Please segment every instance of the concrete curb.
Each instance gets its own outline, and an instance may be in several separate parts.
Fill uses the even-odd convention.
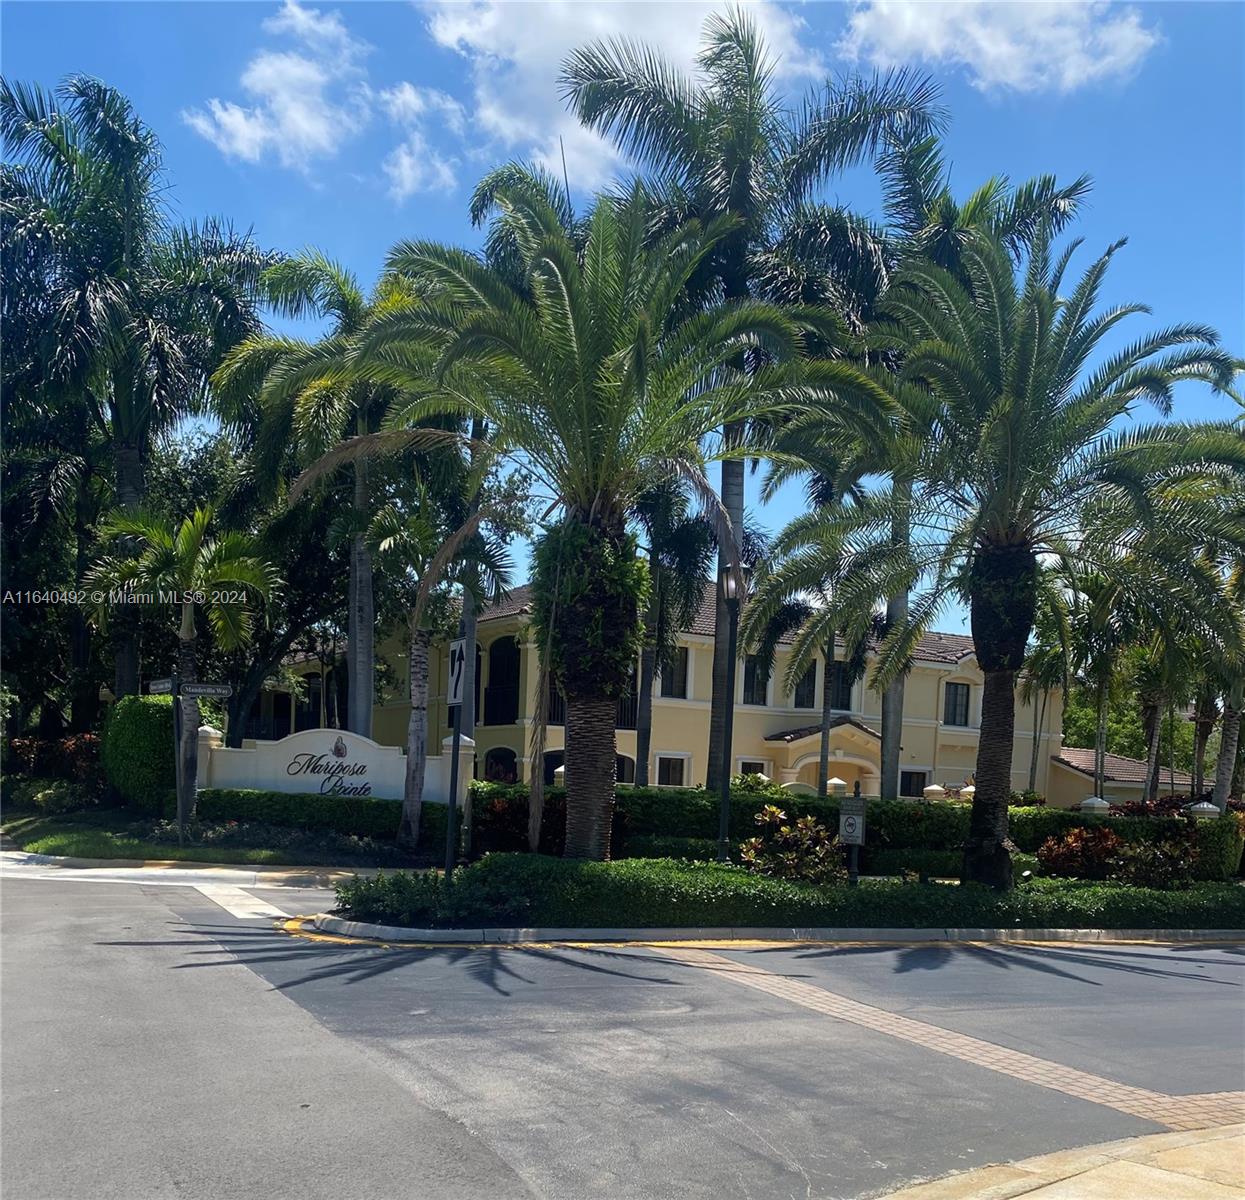
[[[391,942],[460,942],[514,944],[534,942],[647,942],[694,941],[861,942],[907,944],[918,942],[1036,942],[1117,943],[1144,941],[1199,942],[1245,942],[1245,930],[956,929],[952,928],[903,929],[857,928],[746,928],[724,927],[696,928],[497,928],[421,929],[358,922],[320,913],[312,918],[313,926],[321,932]]]

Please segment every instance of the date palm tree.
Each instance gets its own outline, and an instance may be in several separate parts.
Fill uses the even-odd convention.
[[[1194,545],[1239,542],[1239,523],[1199,499],[1201,480],[1239,490],[1245,447],[1230,423],[1153,424],[1116,432],[1113,425],[1143,398],[1169,412],[1175,384],[1196,379],[1221,390],[1230,387],[1237,365],[1206,326],[1183,323],[1145,336],[1091,368],[1086,366],[1106,335],[1141,306],[1129,305],[1094,314],[1100,284],[1118,244],[1103,255],[1065,297],[1061,285],[1072,247],[1052,264],[1046,237],[1038,237],[1018,280],[1006,247],[997,237],[974,232],[960,249],[967,283],[937,265],[914,263],[898,273],[881,305],[895,326],[881,342],[903,355],[898,380],[926,392],[934,407],[930,438],[921,449],[911,503],[913,541],[906,550],[891,542],[895,488],[880,488],[850,512],[826,514],[817,535],[859,560],[839,599],[864,608],[918,576],[926,581],[904,624],[887,634],[873,674],[881,685],[902,668],[922,632],[953,595],[967,601],[977,662],[985,677],[974,799],[962,878],[1006,888],[1012,883],[1006,840],[1014,735],[1015,684],[1035,618],[1041,556],[1105,569],[1147,529],[1164,529],[1160,549],[1182,538]],[[1215,571],[1161,559],[1146,562],[1149,583],[1195,623],[1237,625]],[[886,371],[859,370],[855,385],[862,393],[889,383]]]
[[[154,437],[184,416],[204,411],[209,376],[224,350],[258,327],[256,283],[274,257],[258,250],[250,238],[214,221],[184,227],[171,223],[163,198],[165,184],[159,142],[121,93],[88,76],[72,76],[51,92],[0,79],[0,129],[7,160],[0,170],[6,352],[5,389],[29,403],[58,407],[64,420],[87,420],[109,446],[116,504],[137,510],[145,497],[145,465]],[[113,623],[116,646],[115,695],[136,694],[139,683],[139,637],[133,614],[121,612]],[[13,331],[31,330],[37,334],[14,356]]]
[[[825,83],[791,109],[775,87],[775,64],[751,17],[739,7],[706,19],[696,78],[688,78],[645,44],[620,39],[595,43],[573,52],[564,65],[560,85],[573,111],[586,126],[609,137],[629,158],[647,171],[654,202],[653,226],[664,232],[693,217],[705,224],[725,214],[736,220],[687,281],[691,298],[722,295],[728,300],[765,294],[758,288],[774,248],[819,243],[821,256],[857,262],[856,244],[870,227],[846,209],[818,202],[817,196],[831,175],[873,158],[889,141],[916,139],[938,131],[943,121],[935,87],[927,78],[905,71]],[[726,709],[727,606],[720,596],[716,616],[708,778],[713,787],[719,767]],[[729,457],[721,465],[721,499],[735,529],[741,529],[744,503],[744,463]],[[719,547],[720,564],[739,561],[738,548],[726,543]],[[726,435],[736,441],[741,430],[734,423]]]
[[[176,612],[178,619],[178,673],[182,683],[197,683],[198,614],[202,613],[218,646],[227,652],[249,642],[257,603],[270,598],[279,583],[275,569],[260,557],[251,538],[238,532],[211,533],[214,511],[205,506],[175,525],[154,514],[120,510],[105,521],[104,532],[123,539],[136,552],[125,556],[107,556],[98,561],[88,575],[89,586],[105,592],[118,591],[152,595]],[[193,816],[200,714],[197,698],[181,698],[182,720],[178,778],[188,786],[178,788],[179,821]]]
[[[492,434],[492,453],[519,461],[550,501],[546,524],[535,545],[533,572],[535,636],[566,695],[567,855],[607,858],[615,782],[615,707],[641,651],[649,578],[629,522],[637,499],[663,478],[681,477],[703,500],[717,502],[704,475],[710,431],[792,401],[801,386],[777,369],[749,377],[735,365],[744,351],[762,350],[774,360],[792,359],[800,346],[796,317],[773,306],[743,299],[692,314],[683,302],[688,281],[734,222],[689,223],[652,243],[648,198],[638,187],[620,201],[606,196],[593,205],[581,249],[554,208],[527,191],[496,196],[522,259],[524,286],[520,290],[474,255],[430,243],[400,243],[390,255],[390,265],[423,299],[373,324],[361,369],[388,373],[394,385],[427,392],[406,414],[408,422],[436,413],[483,418]],[[411,431],[357,440],[359,454],[382,445],[410,445]]]

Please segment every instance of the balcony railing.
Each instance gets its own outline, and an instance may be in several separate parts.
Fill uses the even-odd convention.
[[[638,698],[634,694],[618,699],[616,714],[616,728],[634,730],[637,724]],[[565,725],[566,702],[559,690],[551,683],[549,690],[547,724],[551,726]]]

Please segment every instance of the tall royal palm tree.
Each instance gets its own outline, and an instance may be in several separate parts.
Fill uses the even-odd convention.
[[[101,558],[87,575],[91,586],[102,591],[125,589],[159,596],[176,613],[178,625],[178,673],[182,683],[198,682],[197,617],[201,611],[219,648],[226,651],[243,646],[250,638],[256,605],[271,596],[279,581],[275,569],[260,557],[251,538],[236,532],[212,534],[213,510],[209,507],[200,509],[175,525],[149,513],[120,510],[106,522],[106,531],[126,540],[121,544],[135,549],[133,554]],[[179,820],[193,816],[200,712],[197,699],[183,697],[178,790]],[[180,781],[189,781],[189,793],[180,786]]]
[[[52,92],[10,81],[0,81],[0,131],[8,161],[1,168],[6,329],[38,329],[32,356],[20,356],[21,380],[5,377],[6,389],[33,404],[61,405],[64,420],[88,420],[109,446],[116,504],[137,509],[145,496],[145,467],[153,437],[182,417],[205,408],[208,378],[224,350],[258,327],[256,282],[273,257],[257,250],[249,235],[239,235],[217,222],[182,227],[171,223],[163,198],[165,186],[159,142],[121,93],[87,76],[73,76]],[[113,624],[116,647],[115,695],[136,694],[139,683],[139,638],[134,614],[121,610]]]
[[[566,696],[567,855],[602,859],[608,855],[615,780],[615,705],[628,685],[644,639],[641,612],[649,594],[648,574],[629,525],[636,500],[663,478],[682,477],[704,501],[714,497],[705,476],[706,438],[712,430],[789,401],[789,378],[778,370],[748,376],[734,365],[746,350],[762,350],[774,360],[791,359],[800,343],[793,317],[776,307],[742,299],[693,314],[683,302],[688,281],[732,225],[726,218],[704,228],[694,221],[651,243],[648,199],[638,187],[621,201],[608,197],[596,201],[581,248],[556,210],[528,192],[497,195],[521,256],[524,286],[518,289],[476,256],[430,243],[400,243],[389,262],[421,299],[373,325],[362,370],[388,373],[395,385],[427,391],[426,400],[408,409],[407,420],[438,412],[485,419],[492,434],[492,454],[516,457],[552,503],[535,548],[533,571],[535,636]],[[400,432],[358,445],[407,444],[419,434]]]
[[[913,541],[906,551],[890,542],[895,489],[879,489],[850,512],[826,514],[819,536],[846,547],[860,563],[839,599],[865,607],[919,575],[926,581],[904,625],[887,634],[873,675],[880,684],[903,667],[923,629],[957,593],[967,601],[977,661],[985,679],[973,809],[963,864],[963,879],[1008,888],[1007,806],[1012,784],[1015,686],[1035,617],[1041,556],[1103,567],[1148,529],[1164,529],[1161,547],[1183,538],[1194,546],[1237,539],[1240,528],[1217,507],[1198,502],[1201,480],[1237,487],[1245,464],[1245,446],[1231,424],[1155,424],[1117,432],[1113,425],[1143,398],[1168,411],[1176,383],[1192,379],[1226,389],[1236,370],[1212,329],[1185,323],[1149,334],[1090,368],[1087,364],[1106,335],[1141,306],[1129,305],[1094,314],[1100,283],[1117,246],[1112,248],[1063,296],[1063,274],[1072,248],[1052,264],[1045,237],[1038,237],[1018,280],[1005,244],[988,234],[972,234],[960,250],[968,284],[935,264],[911,264],[894,279],[881,308],[895,323],[886,341],[902,355],[900,382],[925,391],[934,406],[931,437],[922,448],[911,503]],[[1150,584],[1193,622],[1236,624],[1216,572],[1156,558],[1145,562]],[[864,395],[888,383],[887,371],[859,370],[855,385]]]
[[[252,335],[230,352],[214,377],[221,416],[234,421],[244,420],[257,393],[263,418],[257,437],[261,461],[266,454],[274,463],[291,441],[298,443],[304,463],[317,460],[344,438],[377,432],[394,397],[393,390],[366,378],[343,379],[332,376],[368,323],[402,297],[390,281],[383,284],[369,300],[352,273],[317,251],[307,250],[266,270],[261,283],[268,301],[287,317],[314,316],[331,322],[327,334],[316,341],[264,334]],[[376,620],[374,570],[367,535],[368,523],[379,507],[375,478],[366,457],[351,462],[353,490],[348,532],[350,543],[347,631],[347,729],[370,738],[375,689],[374,631]]]
[[[868,225],[843,208],[817,202],[822,187],[832,174],[869,160],[889,142],[927,137],[943,124],[935,87],[927,78],[902,71],[871,78],[850,78],[812,90],[797,108],[789,107],[775,85],[775,63],[750,16],[739,7],[706,19],[697,77],[690,79],[645,45],[625,40],[599,42],[575,51],[564,64],[561,87],[573,111],[585,125],[606,135],[648,174],[654,201],[653,225],[664,232],[691,218],[706,222],[728,213],[736,222],[688,281],[691,297],[721,294],[728,300],[759,295],[769,253],[777,245],[818,242],[823,258],[841,257],[856,262],[855,242]],[[719,595],[716,620],[708,769],[711,787],[719,769],[726,705],[726,603]],[[728,457],[721,466],[721,501],[736,531],[741,527],[744,504],[744,464]],[[727,540],[719,548],[720,564],[739,561],[738,546]],[[732,425],[727,438],[737,439],[741,430]]]

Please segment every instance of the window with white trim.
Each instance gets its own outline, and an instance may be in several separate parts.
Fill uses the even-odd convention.
[[[899,795],[907,797],[923,797],[927,779],[927,771],[918,771],[905,770],[900,772],[900,780]]]
[[[763,673],[760,668],[760,664],[757,657],[750,654],[746,659],[744,665],[742,692],[742,703],[746,705],[766,706],[767,702],[768,675]]]
[[[681,756],[672,756],[658,754],[656,758],[656,773],[658,786],[682,787],[686,785],[686,759]]]
[[[808,667],[796,685],[793,696],[793,707],[803,709],[814,709],[816,705],[817,664],[815,660],[809,663]]]
[[[970,684],[949,682],[944,685],[944,725],[965,727],[969,725],[969,710]]]

